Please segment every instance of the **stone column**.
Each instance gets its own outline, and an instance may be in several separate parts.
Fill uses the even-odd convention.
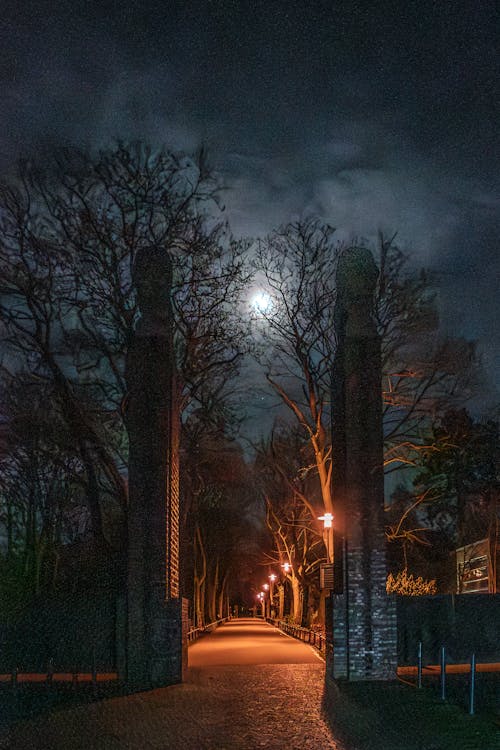
[[[353,248],[343,253],[339,260],[337,279],[336,327],[338,347],[333,374],[333,470],[332,475],[335,513],[335,586],[333,596],[333,677],[350,679],[387,679],[394,676],[397,663],[397,639],[395,603],[386,593],[386,545],[383,516],[384,496],[380,341],[372,315],[374,294],[378,271],[370,251],[362,248]]]
[[[127,580],[127,683],[137,689],[169,684],[182,680],[182,606],[179,597],[179,489],[178,454],[179,419],[175,396],[175,374],[173,344],[173,319],[170,300],[172,277],[171,259],[164,249],[151,247],[140,251],[133,272],[140,316],[128,349],[126,364],[126,377],[128,392],[125,404],[125,416],[129,439],[128,563]]]

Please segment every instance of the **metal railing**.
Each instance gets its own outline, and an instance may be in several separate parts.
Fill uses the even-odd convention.
[[[477,664],[475,652],[471,654],[470,662],[460,663],[447,663],[447,652],[444,645],[440,646],[438,663],[434,664],[424,663],[422,642],[420,641],[417,648],[417,665],[398,667],[398,677],[401,681],[419,688],[423,688],[423,675],[431,678],[428,682],[437,682],[441,701],[447,701],[448,675],[452,676],[456,679],[462,677],[462,692],[469,714],[473,715],[476,711],[476,684],[478,672],[492,672],[499,671],[496,663]],[[415,682],[410,681],[411,676],[416,678]]]
[[[314,647],[324,656],[325,656],[330,646],[326,638],[324,631],[312,630],[295,624],[280,620],[268,620],[285,633]]]
[[[230,617],[225,617],[212,622],[205,625],[190,629],[187,634],[188,644],[193,642],[203,635],[211,632],[217,628],[221,624],[231,619]]]

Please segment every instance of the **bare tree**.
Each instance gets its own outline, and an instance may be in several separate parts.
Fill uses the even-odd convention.
[[[246,337],[238,313],[238,299],[249,276],[244,261],[246,243],[235,241],[225,225],[211,216],[217,212],[217,183],[202,151],[190,157],[163,150],[154,152],[142,144],[122,144],[94,155],[73,149],[59,152],[52,163],[42,168],[28,161],[21,165],[18,179],[0,187],[0,318],[2,338],[2,379],[7,387],[23,375],[28,382],[41,384],[49,396],[53,415],[48,422],[61,425],[76,462],[93,534],[105,547],[122,546],[115,532],[117,522],[122,529],[127,500],[127,438],[121,414],[127,399],[124,381],[124,357],[137,312],[130,271],[139,252],[151,244],[159,245],[172,255],[175,267],[174,308],[177,316],[176,347],[180,404],[185,414],[199,407],[209,411],[215,419],[230,408],[230,377],[237,373]],[[11,443],[5,448],[11,455],[14,449]]]
[[[318,478],[324,510],[330,513],[334,510],[331,492],[331,441],[329,431],[330,389],[331,369],[335,348],[333,315],[335,295],[334,283],[335,259],[340,247],[332,245],[333,229],[314,220],[308,220],[287,226],[271,235],[258,245],[256,265],[271,299],[267,310],[258,310],[255,322],[265,341],[265,349],[256,352],[265,370],[267,380],[284,405],[288,408],[306,434],[312,449],[313,463],[302,471],[314,470]]]
[[[278,586],[289,585],[291,595],[291,617],[294,622],[311,624],[312,620],[318,616],[322,620],[322,602],[320,598],[318,574],[320,562],[326,561],[326,549],[318,526],[317,515],[322,505],[322,500],[315,484],[303,471],[304,457],[312,452],[308,441],[295,429],[282,425],[276,427],[269,442],[261,444],[256,456],[256,472],[266,508],[266,524],[272,538],[273,548],[266,556],[266,563],[279,572]],[[280,588],[279,615],[283,617],[284,589]]]
[[[216,428],[205,422],[200,422],[200,415],[194,415],[188,420],[183,436],[183,464],[187,469],[183,492],[183,503],[186,520],[184,527],[187,532],[185,563],[188,574],[193,576],[193,612],[195,624],[201,626],[227,613],[228,593],[234,588],[233,579],[238,578],[245,559],[252,556],[257,540],[259,527],[255,519],[255,497],[252,489],[251,474],[244,460],[241,447],[227,435],[223,423]]]
[[[299,425],[310,443],[313,459],[302,471],[316,477],[325,512],[335,513],[335,500],[332,496],[330,483],[332,464],[330,427],[331,399],[331,377],[336,348],[334,321],[336,259],[340,252],[349,252],[349,248],[334,243],[333,228],[314,219],[307,219],[287,225],[261,242],[258,248],[256,265],[264,290],[270,297],[270,305],[256,311],[254,325],[262,339],[255,349],[271,387]],[[436,292],[429,274],[409,269],[408,258],[393,241],[380,236],[380,272],[375,304],[376,323],[382,339],[383,379],[381,390],[384,406],[385,463],[387,472],[418,464],[419,457],[428,447],[428,428],[433,419],[451,406],[463,403],[473,392],[477,370],[474,346],[462,340],[450,340],[441,335],[435,301]],[[387,530],[393,539],[409,532],[416,538],[419,529],[409,530],[406,523],[414,506],[430,499],[427,493],[409,499],[409,505],[402,509],[403,517]]]

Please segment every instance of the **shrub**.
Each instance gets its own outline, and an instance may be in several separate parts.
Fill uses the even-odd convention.
[[[388,594],[395,594],[411,596],[433,595],[437,593],[437,588],[436,579],[426,580],[421,577],[415,578],[413,574],[409,574],[406,568],[395,575],[389,572],[386,583],[386,590]]]

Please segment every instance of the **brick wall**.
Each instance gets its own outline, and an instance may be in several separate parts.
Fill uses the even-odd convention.
[[[395,676],[396,662],[396,605],[393,597],[387,597],[385,590],[385,551],[351,546],[346,550],[344,563],[346,571],[344,593],[333,596],[333,677],[353,680],[362,679],[388,679]]]

